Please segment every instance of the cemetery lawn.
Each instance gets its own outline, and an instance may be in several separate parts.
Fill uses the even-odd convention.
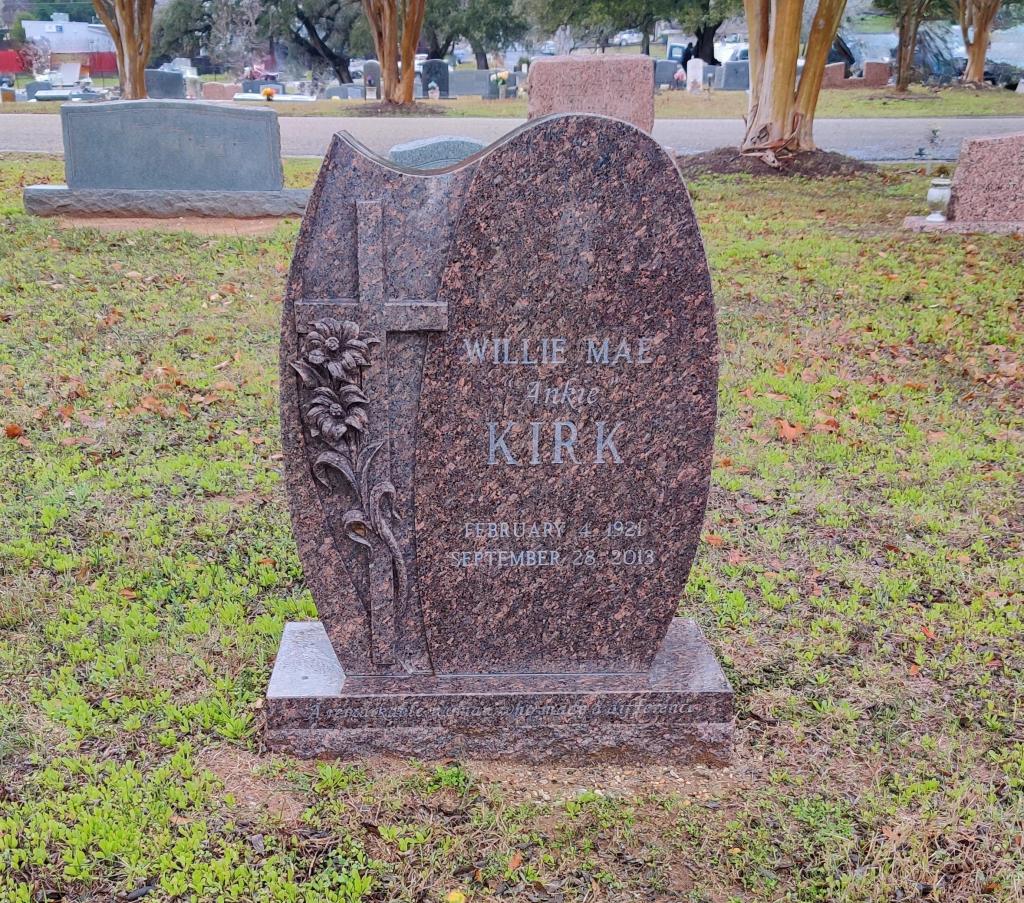
[[[722,346],[720,418],[710,507],[701,550],[678,611],[699,619],[738,693],[737,745],[732,768],[522,768],[475,763],[309,763],[261,750],[261,700],[284,621],[314,617],[286,514],[276,408],[278,313],[297,223],[262,239],[68,229],[22,214],[20,185],[63,178],[59,159],[6,156],[0,167],[0,765],[0,901],[156,901],[737,901],[1020,900],[1024,895],[1024,558],[1021,524],[1024,455],[1023,242],[1010,237],[909,235],[898,230],[903,215],[921,210],[927,177],[902,170],[845,181],[711,177],[691,184],[716,284]],[[286,162],[289,184],[309,184],[315,163]]]
[[[997,116],[1024,116],[1024,95],[1003,89],[935,88],[913,86],[907,95],[898,95],[890,90],[868,89],[832,89],[822,91],[817,112],[817,118],[931,118]],[[746,115],[746,93],[741,91],[717,92],[710,95],[691,95],[683,91],[664,91],[655,97],[655,114],[657,119],[740,119]],[[501,101],[461,96],[445,102],[417,102],[410,112],[391,115],[469,117],[526,118],[527,104],[525,97]],[[272,107],[281,116],[325,116],[340,117],[372,115],[371,105],[359,102],[319,101],[314,103],[276,104]],[[2,113],[59,113],[60,102],[36,102],[5,105]]]

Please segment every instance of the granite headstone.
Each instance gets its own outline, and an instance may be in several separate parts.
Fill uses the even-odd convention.
[[[241,92],[241,83],[234,83],[206,82],[202,84],[202,98],[205,100],[231,100],[235,94]]]
[[[528,119],[564,112],[590,113],[619,118],[650,134],[654,123],[654,69],[649,57],[641,55],[609,55],[551,57],[535,60],[528,70]]]
[[[52,90],[52,82],[40,80],[30,81],[25,87],[26,93],[28,99],[34,99],[39,91]]]
[[[915,231],[1010,234],[1024,234],[1024,132],[1002,136],[965,139],[962,144],[950,191],[946,222],[931,222],[925,217],[906,217],[904,226]]]
[[[492,83],[490,79],[493,70],[469,69],[471,70],[455,70],[450,73],[449,86],[449,92],[451,97],[470,96],[488,97]]]
[[[727,61],[720,66],[715,67],[715,88],[722,90],[749,90],[749,61]]]
[[[434,83],[438,86],[440,98],[449,98],[449,67],[447,61],[442,59],[427,59],[422,65],[420,81],[423,89],[423,96],[428,96],[429,84]]]
[[[403,167],[415,169],[437,169],[451,166],[480,151],[485,147],[484,143],[470,138],[451,136],[437,136],[432,138],[420,139],[396,145],[391,148],[388,155],[391,161]]]
[[[25,210],[36,215],[81,214],[164,217],[194,215],[249,217],[302,214],[309,192],[284,188],[277,115],[270,109],[231,107],[197,101],[135,100],[85,105],[68,104],[61,107],[66,185],[28,186],[24,193]]]
[[[379,99],[380,95],[381,73],[381,68],[379,62],[375,60],[369,60],[364,63],[363,70],[363,76],[364,94],[367,99]]]
[[[698,542],[709,487],[717,384],[717,345],[711,284],[699,230],[685,187],[671,158],[652,138],[625,122],[597,116],[563,115],[539,119],[445,173],[410,173],[390,167],[342,133],[335,137],[317,180],[291,268],[282,319],[281,408],[286,477],[300,557],[322,621],[286,625],[267,695],[267,745],[306,756],[384,753],[429,758],[463,756],[527,760],[684,761],[724,762],[729,758],[733,712],[732,691],[695,621],[674,617]],[[528,216],[533,226],[509,243],[506,223]]]
[[[676,70],[678,64],[673,60],[656,60],[654,63],[655,69],[654,78],[656,87],[661,86],[669,86],[673,84]]]
[[[268,79],[243,79],[241,82],[241,93],[261,95],[263,89],[269,87],[279,94],[285,94],[285,86],[279,81]]]
[[[157,69],[145,69],[144,74],[146,92],[149,98],[156,99],[186,99],[186,84],[185,77],[181,72]]]

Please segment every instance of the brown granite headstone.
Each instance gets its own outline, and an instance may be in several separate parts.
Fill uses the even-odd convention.
[[[538,59],[531,64],[528,75],[528,120],[558,113],[589,113],[621,119],[648,133],[652,131],[654,123],[654,63],[649,56],[608,54],[591,56],[561,56]]]
[[[282,425],[295,533],[321,622],[287,624],[268,693],[267,744],[306,755],[478,756],[523,759],[725,761],[732,733],[732,691],[696,624],[674,615],[695,551],[707,498],[715,417],[717,347],[711,286],[700,235],[687,193],[673,162],[651,138],[624,122],[596,116],[562,115],[539,120],[450,169],[425,173],[397,169],[339,134],[332,143],[307,210],[289,280],[282,329]],[[532,223],[508,241],[508,216]]]
[[[932,221],[922,216],[910,216],[904,219],[904,227],[914,231],[970,233],[1024,234],[1024,132],[1002,136],[965,139],[961,146],[959,158],[952,182],[946,221]]]

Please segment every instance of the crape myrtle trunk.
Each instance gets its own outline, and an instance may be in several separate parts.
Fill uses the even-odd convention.
[[[749,36],[750,92],[745,134],[741,148],[744,153],[764,154],[769,161],[775,154],[815,150],[813,122],[828,54],[836,35],[847,0],[820,0],[811,25],[802,77],[796,83],[804,0],[744,0]]]

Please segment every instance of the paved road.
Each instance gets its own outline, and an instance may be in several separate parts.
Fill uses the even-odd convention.
[[[821,119],[816,122],[815,134],[820,147],[866,160],[903,160],[915,158],[921,150],[928,159],[955,160],[963,138],[1024,132],[1024,118],[992,118]],[[393,144],[419,138],[448,134],[470,136],[489,143],[519,125],[522,120],[491,118],[387,118],[281,117],[282,149],[285,156],[323,155],[334,131],[347,130],[374,151],[385,151]],[[653,133],[660,142],[686,154],[739,143],[743,124],[737,120],[658,120]],[[50,114],[0,114],[0,151],[62,153],[62,145],[59,115]]]

